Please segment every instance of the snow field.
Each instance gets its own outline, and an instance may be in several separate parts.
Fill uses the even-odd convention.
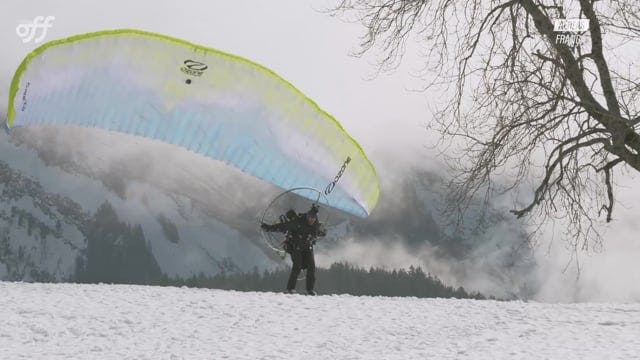
[[[465,300],[336,296],[310,296],[166,287],[116,285],[42,284],[0,282],[0,359],[343,359],[640,359],[640,304],[553,304]]]

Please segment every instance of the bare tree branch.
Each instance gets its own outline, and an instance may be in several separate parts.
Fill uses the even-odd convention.
[[[412,36],[425,48],[425,90],[438,91],[450,99],[435,111],[431,123],[441,134],[441,154],[453,171],[449,210],[458,226],[480,193],[485,206],[495,196],[528,186],[533,181],[531,200],[511,212],[519,218],[532,214],[541,219],[561,219],[567,223],[565,238],[575,250],[598,248],[601,241],[595,223],[604,210],[607,223],[613,219],[615,198],[614,173],[621,166],[640,171],[640,70],[635,63],[624,64],[617,48],[605,45],[605,38],[620,44],[638,42],[640,33],[640,4],[632,0],[600,1],[578,0],[575,15],[558,0],[474,0],[466,2],[451,0],[343,0],[332,13],[341,16],[354,16],[367,30],[360,48],[360,55],[375,48],[383,53],[379,64],[381,70],[395,69],[402,57],[407,43]],[[576,34],[555,32],[554,22],[569,16],[579,16],[590,21],[588,31]],[[584,42],[572,43],[565,41],[569,35],[589,40]]]

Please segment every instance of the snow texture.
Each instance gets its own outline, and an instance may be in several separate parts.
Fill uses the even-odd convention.
[[[629,359],[640,357],[640,304],[553,304],[465,300],[336,296],[309,296],[166,287],[114,285],[40,284],[0,282],[0,358],[5,359],[479,359]]]

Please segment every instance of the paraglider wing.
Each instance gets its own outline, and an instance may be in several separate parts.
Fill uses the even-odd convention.
[[[377,204],[380,188],[375,169],[355,140],[349,136],[337,121],[289,83],[268,69],[246,59],[170,37],[136,30],[112,30],[80,35],[44,44],[28,55],[16,71],[11,85],[7,126],[70,125],[99,128],[168,142],[211,158],[223,161],[252,175],[285,189],[301,186],[323,189],[331,182],[346,159],[350,159],[349,166],[333,188],[327,205],[365,218]],[[316,195],[301,193],[304,197]]]

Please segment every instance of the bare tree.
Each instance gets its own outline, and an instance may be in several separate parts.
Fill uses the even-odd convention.
[[[426,89],[446,91],[452,97],[435,111],[432,123],[442,133],[443,146],[462,143],[462,147],[446,147],[443,153],[455,171],[451,185],[455,207],[449,209],[460,220],[475,196],[482,195],[486,205],[493,195],[521,189],[532,181],[532,196],[511,212],[520,218],[537,213],[538,225],[550,219],[562,219],[567,226],[564,236],[573,250],[597,248],[603,243],[595,225],[600,220],[611,221],[614,211],[614,175],[625,169],[640,171],[640,145],[639,124],[640,68],[629,61],[639,58],[640,6],[637,1],[553,0],[344,0],[332,11],[333,15],[358,20],[367,28],[358,55],[374,49],[381,51],[380,70],[393,70],[400,64],[407,42],[415,36],[425,51]],[[570,17],[588,20],[588,28],[579,33],[555,31],[556,20]]]

